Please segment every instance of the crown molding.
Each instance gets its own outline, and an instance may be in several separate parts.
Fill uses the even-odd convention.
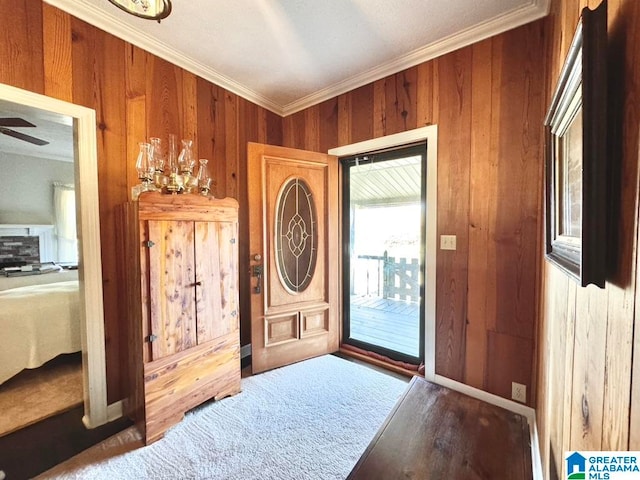
[[[171,46],[161,42],[147,34],[125,24],[116,17],[103,11],[92,5],[83,3],[76,0],[42,0],[46,3],[62,10],[69,14],[78,18],[121,39],[188,71],[272,112],[282,116],[283,112],[282,106],[194,59],[180,52]]]
[[[287,116],[360,87],[419,64],[515,28],[531,22],[548,15],[550,7],[550,0],[532,0],[529,4],[516,9],[433,43],[420,48],[398,58],[311,94],[293,102],[282,106],[283,116]]]
[[[190,57],[140,31],[123,23],[113,15],[106,13],[94,6],[73,0],[43,0],[43,1],[117,37],[207,80],[251,102],[283,117],[287,116],[372,82],[427,61],[546,16],[550,7],[550,0],[533,0],[528,4],[441,40],[415,50],[392,61],[376,67],[285,105],[279,104]]]

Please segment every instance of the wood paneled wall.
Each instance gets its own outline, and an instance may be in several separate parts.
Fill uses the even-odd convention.
[[[126,341],[118,298],[123,282],[118,279],[113,208],[127,199],[130,187],[136,183],[134,163],[138,142],[151,136],[193,138],[197,157],[210,159],[210,171],[217,181],[215,195],[236,197],[241,204],[240,271],[248,270],[248,234],[246,218],[246,142],[253,141],[320,151],[430,124],[439,124],[438,234],[456,234],[458,251],[438,251],[436,367],[437,373],[509,398],[512,380],[528,386],[529,404],[537,404],[544,463],[549,472],[561,472],[563,450],[570,448],[640,448],[640,354],[632,355],[633,344],[640,353],[640,335],[633,336],[634,321],[640,331],[636,306],[638,177],[640,45],[640,4],[634,0],[609,0],[609,21],[612,52],[613,104],[622,106],[610,123],[622,145],[612,213],[614,237],[612,279],[605,290],[579,287],[542,259],[542,120],[578,17],[580,7],[594,0],[554,0],[550,17],[465,48],[346,93],[283,119],[233,94],[37,0],[0,1],[0,18],[11,18],[12,29],[0,29],[0,82],[94,108],[97,113],[101,229],[109,401],[120,399]],[[242,344],[250,342],[247,317],[242,313]],[[241,306],[248,305],[249,290],[241,289]]]
[[[108,387],[109,402],[122,398],[126,357],[124,331],[124,302],[120,302],[124,282],[118,276],[116,249],[118,234],[115,230],[114,207],[128,200],[131,187],[137,183],[135,164],[139,142],[154,136],[167,138],[169,133],[194,140],[194,152],[198,158],[209,158],[209,171],[216,181],[215,194],[219,197],[230,196],[239,200],[241,207],[241,270],[248,270],[248,234],[246,222],[246,142],[251,141],[282,144],[282,121],[280,117],[190,73],[38,0],[0,0],[0,17],[12,23],[0,29],[0,82],[95,109],[97,118],[99,192]],[[246,327],[243,331],[243,343],[249,343],[250,335]],[[249,304],[246,288],[241,297],[242,305]]]
[[[539,395],[537,415],[545,479],[566,478],[564,452],[575,450],[640,450],[640,322],[638,288],[638,174],[640,123],[640,4],[635,0],[608,0],[609,71],[609,161],[613,164],[609,219],[610,239],[609,252],[610,274],[605,290],[594,287],[581,288],[554,266],[541,259],[542,281],[540,339],[545,348],[539,350]],[[549,79],[545,98],[549,101],[583,7],[595,8],[601,0],[554,0],[547,26],[549,32],[548,55]]]
[[[539,264],[542,174],[542,125],[544,110],[544,22],[536,22],[377,81],[285,118],[283,130],[284,146],[323,151],[335,147],[438,123],[438,234],[457,234],[457,251],[437,251],[437,310],[436,369],[437,373],[510,399],[512,381],[525,384],[530,397],[534,390],[534,359],[537,311],[537,269]]]

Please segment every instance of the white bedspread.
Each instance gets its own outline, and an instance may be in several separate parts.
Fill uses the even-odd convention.
[[[0,291],[0,384],[26,368],[36,368],[60,354],[75,352],[81,350],[79,297],[78,280],[39,285],[26,286]],[[48,274],[36,277],[43,277],[57,274]]]

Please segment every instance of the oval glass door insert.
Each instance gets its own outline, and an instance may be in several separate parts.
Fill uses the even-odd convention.
[[[279,193],[275,213],[275,231],[276,263],[278,274],[284,286],[293,293],[298,293],[304,291],[312,280],[315,268],[317,256],[317,224],[315,203],[308,185],[302,178],[295,177],[289,180],[283,185]]]

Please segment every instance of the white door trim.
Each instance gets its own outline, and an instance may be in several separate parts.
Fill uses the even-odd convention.
[[[435,345],[436,323],[436,265],[437,243],[437,137],[438,129],[436,124],[416,129],[340,147],[329,150],[328,154],[340,157],[357,155],[383,149],[405,145],[420,141],[426,141],[427,145],[426,188],[426,228],[425,269],[424,273],[425,283],[425,337],[424,341],[425,349],[425,379],[435,381]]]

